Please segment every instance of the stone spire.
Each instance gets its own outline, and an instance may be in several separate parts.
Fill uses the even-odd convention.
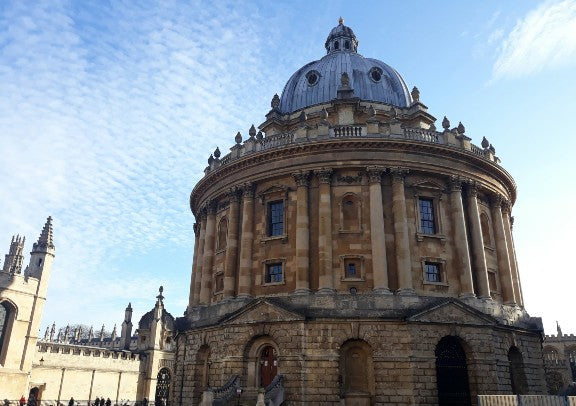
[[[20,274],[22,269],[23,259],[23,250],[25,241],[25,237],[21,237],[17,235],[13,236],[10,244],[9,253],[5,257],[4,265],[2,270],[9,273],[16,274]]]
[[[99,340],[102,342],[104,339],[105,331],[105,327],[103,323],[101,330],[100,329]]]
[[[125,310],[125,318],[122,324],[121,336],[119,346],[122,349],[129,349],[131,337],[132,327],[131,316],[132,318],[132,308],[130,302]]]
[[[111,335],[112,345],[116,339],[117,335],[117,327],[115,323],[113,329],[113,330],[111,334]]]
[[[561,328],[558,322],[559,321],[556,321],[557,329],[557,336],[559,337],[563,337],[562,329]]]
[[[55,249],[53,242],[53,231],[52,218],[53,217],[49,216],[44,226],[38,241],[34,243],[32,252],[38,252],[36,251],[46,252],[51,251]]]
[[[55,322],[53,322],[50,332],[50,341],[53,341],[54,340],[55,332],[56,329]]]
[[[50,330],[48,326],[47,325],[44,336],[44,341],[48,341],[50,337]]]
[[[90,343],[94,338],[93,326],[91,326],[88,332],[88,342]]]
[[[164,306],[163,301],[164,298],[163,293],[163,288],[164,287],[160,286],[159,290],[159,294],[160,295],[156,296],[157,300],[154,310],[154,319],[151,324],[151,343],[154,349],[160,349],[162,340],[162,325],[163,323],[162,318],[164,310]]]

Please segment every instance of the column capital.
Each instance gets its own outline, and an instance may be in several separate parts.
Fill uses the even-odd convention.
[[[476,182],[471,180],[467,181],[467,193],[468,197],[475,198],[477,197],[478,193],[478,186]]]
[[[315,172],[314,173],[317,177],[320,183],[323,184],[330,184],[333,171],[332,168],[322,168],[318,170],[313,171]]]
[[[409,171],[408,169],[399,167],[395,167],[397,168],[390,168],[390,173],[392,177],[393,182],[403,182]]]
[[[199,223],[195,222],[193,225],[193,230],[195,235],[198,235],[200,231],[200,229],[201,227]]]
[[[234,186],[227,190],[227,196],[232,204],[232,202],[239,202],[240,198],[241,189],[237,186]]]
[[[209,215],[215,215],[217,211],[218,205],[216,201],[214,200],[209,200],[206,204],[206,208],[208,216]]]
[[[201,220],[201,221],[205,222],[207,217],[207,209],[205,204],[201,206],[199,210],[199,216]]]
[[[248,182],[239,186],[239,188],[244,198],[254,198],[255,186],[256,185],[252,182]]]
[[[310,173],[309,171],[301,171],[299,172],[293,173],[292,175],[297,185],[297,187],[308,187],[309,183]]]
[[[381,181],[382,174],[385,172],[385,168],[374,166],[370,166],[366,168],[366,171],[368,175],[370,184],[371,183],[380,183]]]
[[[449,183],[450,191],[453,192],[460,192],[462,189],[463,184],[464,180],[460,177],[459,176],[451,175],[449,178]]]

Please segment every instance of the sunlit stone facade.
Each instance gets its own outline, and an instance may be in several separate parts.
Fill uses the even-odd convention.
[[[462,124],[453,127],[445,117],[439,130],[415,87],[410,93],[400,74],[382,62],[357,54],[358,42],[352,30],[341,23],[328,34],[325,57],[302,68],[289,79],[281,97],[275,96],[259,132],[253,126],[244,138],[239,132],[229,153],[223,156],[218,149],[209,159],[205,174],[192,191],[189,204],[196,219],[194,257],[187,314],[178,320],[176,367],[173,398],[182,404],[199,403],[202,395],[226,398],[242,388],[242,401],[255,400],[258,387],[267,387],[266,397],[276,402],[284,398],[287,404],[423,404],[474,403],[474,395],[482,393],[545,393],[541,351],[541,322],[525,313],[513,240],[511,209],[516,197],[516,185],[495,155],[495,148],[484,138],[481,148],[471,143]]]

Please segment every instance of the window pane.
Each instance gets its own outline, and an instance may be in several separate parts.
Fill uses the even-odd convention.
[[[269,236],[279,236],[284,234],[284,201],[277,201],[269,204]]]
[[[433,201],[430,199],[424,199],[419,199],[420,221],[420,228],[422,233],[427,234],[435,234],[436,232],[434,213]]]
[[[440,271],[440,265],[435,263],[425,263],[424,267],[425,269],[426,281],[431,282],[441,282]]]
[[[282,266],[281,262],[276,264],[271,264],[267,265],[265,279],[265,283],[278,283],[282,282]]]

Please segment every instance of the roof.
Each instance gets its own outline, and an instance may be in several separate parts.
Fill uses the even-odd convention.
[[[150,329],[154,318],[155,309],[153,309],[143,315],[138,324],[138,329]],[[168,312],[164,308],[162,311],[162,322],[164,323],[167,330],[174,330],[175,324],[175,320],[173,316]]]

